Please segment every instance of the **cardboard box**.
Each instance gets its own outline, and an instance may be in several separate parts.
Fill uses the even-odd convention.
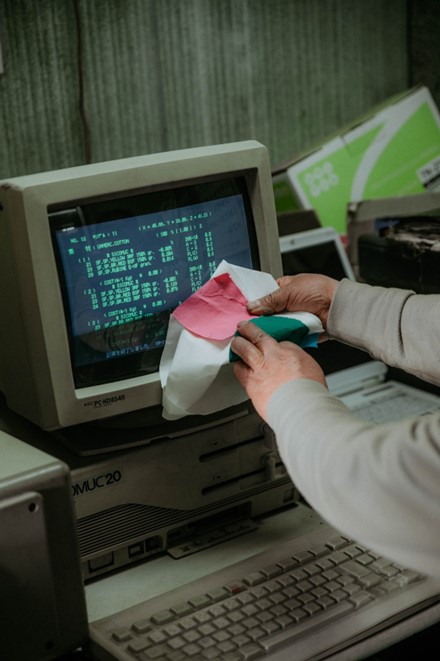
[[[364,116],[354,121],[334,135],[273,171],[273,182],[277,213],[303,208],[314,208],[323,226],[332,226],[341,233],[346,232],[346,207],[348,202],[392,196],[409,195],[429,190],[440,190],[440,115],[428,89],[420,86],[390,99]]]

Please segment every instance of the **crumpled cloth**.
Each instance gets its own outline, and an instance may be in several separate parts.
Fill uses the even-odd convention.
[[[177,419],[189,415],[205,415],[219,411],[246,401],[248,396],[233,374],[231,362],[238,359],[229,348],[237,329],[237,323],[242,320],[251,320],[278,339],[289,339],[302,346],[316,345],[318,336],[323,330],[321,323],[316,316],[306,312],[288,313],[271,317],[256,317],[249,314],[246,308],[247,301],[257,299],[274,291],[278,286],[273,277],[269,274],[233,265],[222,261],[208,282],[179,306],[170,317],[166,342],[160,364],[160,375],[162,387],[163,417],[169,420]]]

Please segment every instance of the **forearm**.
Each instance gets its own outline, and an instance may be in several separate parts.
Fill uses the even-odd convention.
[[[387,556],[422,571],[439,575],[440,539],[437,531],[440,523],[438,504],[440,497],[440,419],[431,417],[384,426],[374,426],[357,419],[340,401],[330,395],[324,387],[314,382],[303,379],[285,385],[276,392],[269,403],[268,420],[275,432],[281,456],[294,482],[305,498],[320,514],[341,531]]]
[[[366,350],[374,357],[392,366],[396,366],[429,382],[440,384],[440,344],[438,340],[440,329],[440,295],[417,295],[412,292],[398,289],[374,287],[345,280],[338,287],[331,306],[327,326],[327,334],[331,337]]]

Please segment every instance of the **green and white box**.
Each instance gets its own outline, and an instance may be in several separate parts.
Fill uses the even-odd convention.
[[[346,208],[348,202],[379,198],[414,194],[428,190],[440,190],[440,114],[427,87],[417,87],[395,97],[351,124],[316,147],[310,149],[274,171],[273,181],[276,205],[279,213],[300,209],[315,209],[323,226],[332,226],[340,233],[346,233]]]

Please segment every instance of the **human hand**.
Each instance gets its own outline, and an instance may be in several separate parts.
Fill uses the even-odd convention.
[[[320,320],[324,329],[326,328],[329,309],[339,282],[332,278],[323,275],[313,274],[300,274],[295,276],[284,276],[278,279],[277,284],[281,287],[270,294],[255,301],[250,301],[247,306],[248,311],[255,315],[269,315],[285,311],[293,312],[298,311],[305,311],[316,315]]]
[[[279,343],[251,322],[245,322],[238,325],[240,336],[235,337],[232,342],[231,347],[241,360],[233,365],[234,375],[245,389],[255,408],[261,417],[266,420],[267,405],[271,397],[279,387],[290,381],[305,378],[313,380],[326,386],[324,374],[316,361],[300,347],[290,342],[283,342]]]

